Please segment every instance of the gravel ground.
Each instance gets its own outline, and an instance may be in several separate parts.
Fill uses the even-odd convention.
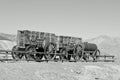
[[[17,62],[0,62],[0,80],[120,80],[120,65],[114,64],[115,63],[110,63],[100,62],[94,63],[76,62],[78,63],[72,62],[48,62],[50,63],[44,62],[33,62],[19,61]]]

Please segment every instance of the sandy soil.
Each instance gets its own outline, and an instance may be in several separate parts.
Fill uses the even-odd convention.
[[[78,63],[72,62],[47,62],[32,62],[20,61],[18,62],[0,62],[0,80],[120,80],[120,65],[119,65],[112,63],[108,63],[100,62],[94,63],[76,62]]]

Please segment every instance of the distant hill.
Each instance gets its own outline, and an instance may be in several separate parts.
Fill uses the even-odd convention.
[[[100,49],[101,53],[101,54],[114,55],[116,55],[114,56],[118,59],[120,59],[120,38],[118,37],[114,37],[104,36],[100,36],[92,39],[86,40],[84,41],[86,41],[97,44],[99,49]]]
[[[1,33],[0,34],[0,50],[11,50],[14,45],[16,45],[16,35],[9,34]]]
[[[16,35],[10,34],[0,33],[0,40],[7,40],[12,41],[16,41]]]

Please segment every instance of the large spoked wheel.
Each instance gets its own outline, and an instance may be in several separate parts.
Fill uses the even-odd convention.
[[[23,56],[23,54],[15,51],[19,51],[18,50],[17,46],[15,46],[12,48],[12,51],[11,55],[12,53],[12,58],[15,60],[20,60]]]
[[[26,52],[25,57],[27,61],[34,60],[35,58],[35,54],[32,53],[36,52],[35,46],[29,46],[26,48]]]
[[[45,55],[47,59],[48,60],[50,60],[54,59],[55,55],[56,54],[54,54],[56,50],[55,45],[56,44],[50,43],[49,43],[46,48],[46,51],[44,51],[48,54]]]

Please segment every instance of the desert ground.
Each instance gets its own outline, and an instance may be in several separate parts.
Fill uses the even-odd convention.
[[[10,62],[4,61],[6,62],[0,62],[0,80],[120,80],[120,65],[112,62],[80,62],[48,62],[39,62],[29,61],[31,62],[24,61],[20,61],[14,62],[16,61],[8,61]]]

